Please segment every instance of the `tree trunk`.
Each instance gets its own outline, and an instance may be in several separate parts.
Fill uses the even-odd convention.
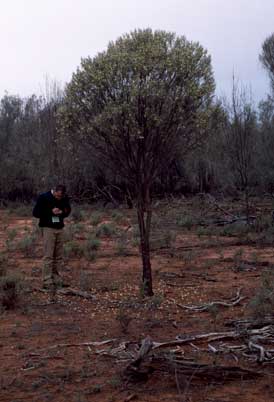
[[[143,287],[144,295],[149,296],[153,296],[152,281],[152,275],[150,259],[150,246],[149,242],[152,212],[150,208],[147,212],[141,202],[137,208],[138,219],[140,234],[140,245],[142,258],[143,268]]]
[[[250,212],[249,195],[249,190],[247,186],[245,188],[245,202],[246,214],[247,224],[250,225]]]

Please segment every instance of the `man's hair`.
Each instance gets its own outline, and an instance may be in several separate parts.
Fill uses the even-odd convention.
[[[55,186],[55,190],[56,192],[60,192],[64,195],[66,192],[66,186],[61,184],[59,184]]]

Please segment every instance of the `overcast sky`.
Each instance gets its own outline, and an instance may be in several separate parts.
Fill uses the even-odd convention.
[[[6,92],[26,96],[35,93],[40,94],[46,75],[64,84],[70,80],[72,74],[80,63],[82,57],[93,56],[105,49],[109,41],[114,40],[122,34],[138,28],[147,28],[168,30],[186,36],[188,40],[198,41],[211,53],[218,94],[230,94],[233,70],[238,78],[247,86],[251,85],[255,101],[265,97],[269,87],[266,73],[260,65],[258,58],[263,40],[274,31],[274,0],[76,0],[0,0],[1,7],[0,20],[0,36],[1,52],[0,71],[1,75],[0,86],[0,98]]]

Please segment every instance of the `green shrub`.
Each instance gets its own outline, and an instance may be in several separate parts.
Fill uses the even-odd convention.
[[[99,224],[102,218],[102,214],[99,212],[95,212],[91,214],[90,221],[91,225],[96,226]]]
[[[188,215],[177,218],[176,223],[176,225],[182,228],[185,228],[190,231],[194,224],[193,218],[190,216],[186,216]]]
[[[71,214],[71,216],[75,222],[78,222],[85,219],[86,215],[84,211],[82,210],[77,206],[73,206]]]
[[[252,227],[255,232],[260,233],[265,232],[272,228],[272,219],[270,215],[264,216],[266,215],[262,215],[258,217],[253,224]]]
[[[224,226],[220,231],[219,229],[219,234],[220,236],[231,237],[235,236],[236,232],[234,227],[234,229],[233,231],[233,227],[230,226],[232,225],[226,225],[228,226]]]
[[[90,250],[97,251],[100,247],[101,243],[100,239],[97,238],[92,236],[89,236],[86,241],[86,248],[88,248]]]
[[[239,249],[234,253],[233,260],[233,270],[237,272],[243,271],[245,268],[245,263],[243,259],[243,249]]]
[[[14,212],[17,216],[24,217],[31,217],[32,215],[32,206],[28,205],[21,205],[15,209]]]
[[[115,222],[119,222],[118,223],[122,221],[124,217],[123,214],[119,211],[113,211],[111,215],[111,216]]]
[[[7,232],[7,237],[8,241],[12,242],[14,239],[15,241],[15,239],[17,235],[17,230],[15,229],[9,229]]]
[[[22,281],[20,277],[18,276],[8,274],[0,278],[0,305],[5,309],[13,309],[16,305],[18,301],[19,295],[22,288]]]
[[[163,238],[164,242],[166,247],[169,248],[173,246],[176,240],[176,233],[173,231],[166,231]]]
[[[15,248],[15,244],[14,241],[17,235],[17,230],[15,229],[11,229],[7,231],[7,235],[6,246],[8,251],[10,251],[14,249]]]
[[[70,224],[64,228],[64,237],[66,241],[70,241],[74,239],[76,234],[78,234],[83,233],[85,229],[85,225],[83,223],[77,222],[78,223]]]
[[[18,249],[23,252],[23,254],[27,257],[29,257],[33,255],[35,250],[35,246],[36,240],[34,236],[32,235],[28,235],[24,237],[17,243],[17,245]]]
[[[274,242],[274,228],[270,228],[268,231],[264,232],[261,233],[260,236],[255,239],[257,244],[269,245],[272,246]]]
[[[6,254],[2,253],[0,253],[0,277],[4,276],[5,274],[6,276],[7,268],[7,258]]]
[[[198,227],[196,232],[199,238],[203,236],[206,236],[207,234],[207,232],[205,228],[203,227]]]
[[[70,258],[77,257],[79,258],[83,256],[83,249],[80,244],[72,240],[65,243],[64,248],[64,253],[65,257]]]
[[[10,203],[8,207],[9,207],[8,212],[10,214],[16,215],[22,217],[28,217],[32,216],[32,206],[30,205],[15,203]]]
[[[99,237],[103,236],[108,237],[110,237],[116,234],[116,229],[113,225],[109,224],[103,224],[97,229],[96,234],[96,236]]]
[[[100,246],[101,243],[99,239],[92,236],[89,236],[85,243],[84,248],[84,254],[86,258],[90,261],[94,261],[96,259],[97,255],[97,251],[99,250]]]
[[[154,294],[150,299],[148,303],[148,307],[152,309],[156,309],[160,307],[164,300],[164,296],[160,294]]]
[[[257,291],[255,295],[251,300],[249,304],[250,309],[253,316],[257,319],[264,318],[265,316],[273,314],[274,306],[274,272],[267,271],[263,273],[261,280],[261,285]]]
[[[132,317],[130,317],[125,309],[126,308],[120,307],[116,315],[116,319],[120,325],[122,331],[125,335],[128,331],[128,328],[130,323],[132,319]]]
[[[83,223],[77,222],[79,223],[75,223],[74,225],[71,225],[71,229],[74,234],[76,234],[83,233],[85,229],[85,225]]]

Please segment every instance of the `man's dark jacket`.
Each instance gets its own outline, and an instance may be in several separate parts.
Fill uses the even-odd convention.
[[[33,216],[39,219],[39,227],[48,227],[58,229],[62,229],[64,226],[64,219],[70,214],[71,210],[70,204],[69,202],[69,198],[66,196],[60,200],[56,199],[53,195],[51,191],[41,194],[38,198],[35,206],[33,210]],[[52,211],[54,208],[58,208],[64,212],[59,215],[54,215]],[[53,216],[57,216],[60,218],[58,223],[53,223],[52,218]]]

